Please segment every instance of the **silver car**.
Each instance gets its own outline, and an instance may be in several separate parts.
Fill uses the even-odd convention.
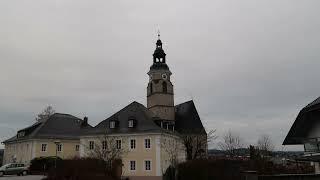
[[[1,167],[0,168],[0,177],[4,175],[10,175],[17,174],[18,176],[21,175],[26,175],[28,174],[28,170],[29,168],[25,164],[19,163],[9,163],[11,164],[7,164]]]

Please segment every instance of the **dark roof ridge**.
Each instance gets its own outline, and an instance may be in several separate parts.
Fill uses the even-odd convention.
[[[138,106],[146,107],[140,103],[136,101],[134,101],[132,102],[119,110],[118,111],[114,113],[110,116],[106,118],[100,122],[95,126],[93,127],[96,127],[102,123],[104,121],[110,119],[123,111],[130,106],[134,105],[135,104],[140,105]]]
[[[191,100],[186,101],[182,103],[175,105],[175,107],[185,104],[190,103],[194,104],[194,102],[191,98]]]
[[[305,109],[311,107],[315,105],[320,104],[320,96],[314,100],[310,103],[306,105],[303,109]]]

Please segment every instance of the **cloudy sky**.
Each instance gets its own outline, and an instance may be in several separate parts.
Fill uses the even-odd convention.
[[[17,130],[33,123],[36,115],[47,105],[52,105],[57,112],[69,113],[79,117],[88,116],[90,124],[94,125],[111,115],[134,100],[146,104],[147,71],[152,62],[152,55],[155,45],[157,29],[160,29],[168,64],[173,74],[173,82],[175,86],[175,104],[194,99],[206,130],[216,129],[219,136],[229,130],[239,134],[247,144],[253,144],[261,134],[269,134],[276,145],[277,149],[283,149],[282,142],[300,109],[320,95],[320,34],[320,1],[280,0],[223,0],[195,1],[151,0],[137,1],[110,0],[106,1],[98,0],[32,0],[26,1],[2,0],[0,7],[0,141],[15,135]],[[287,146],[285,150],[294,150],[302,148]]]

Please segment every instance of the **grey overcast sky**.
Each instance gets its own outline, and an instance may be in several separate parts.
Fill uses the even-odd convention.
[[[202,1],[146,0],[142,1],[104,0],[1,0],[0,6],[0,141],[15,135],[17,130],[33,123],[36,115],[47,105],[52,105],[57,112],[73,114],[78,117],[88,116],[90,124],[95,125],[134,100],[146,105],[147,72],[152,62],[152,54],[155,48],[156,32],[160,29],[168,64],[173,74],[176,104],[193,99],[206,129],[216,129],[219,137],[229,129],[239,134],[247,144],[254,144],[260,134],[269,134],[276,145],[277,149],[282,149],[281,143],[301,108],[320,96],[320,34],[320,1],[316,0],[303,1],[299,0],[214,0]],[[299,150],[303,148],[286,146],[286,150]]]

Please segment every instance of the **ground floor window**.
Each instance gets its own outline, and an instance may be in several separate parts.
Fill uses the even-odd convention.
[[[151,170],[151,161],[150,160],[146,160],[145,163],[145,170]]]
[[[136,161],[130,161],[130,170],[136,170]]]
[[[76,151],[79,151],[80,146],[78,145],[75,146]]]

